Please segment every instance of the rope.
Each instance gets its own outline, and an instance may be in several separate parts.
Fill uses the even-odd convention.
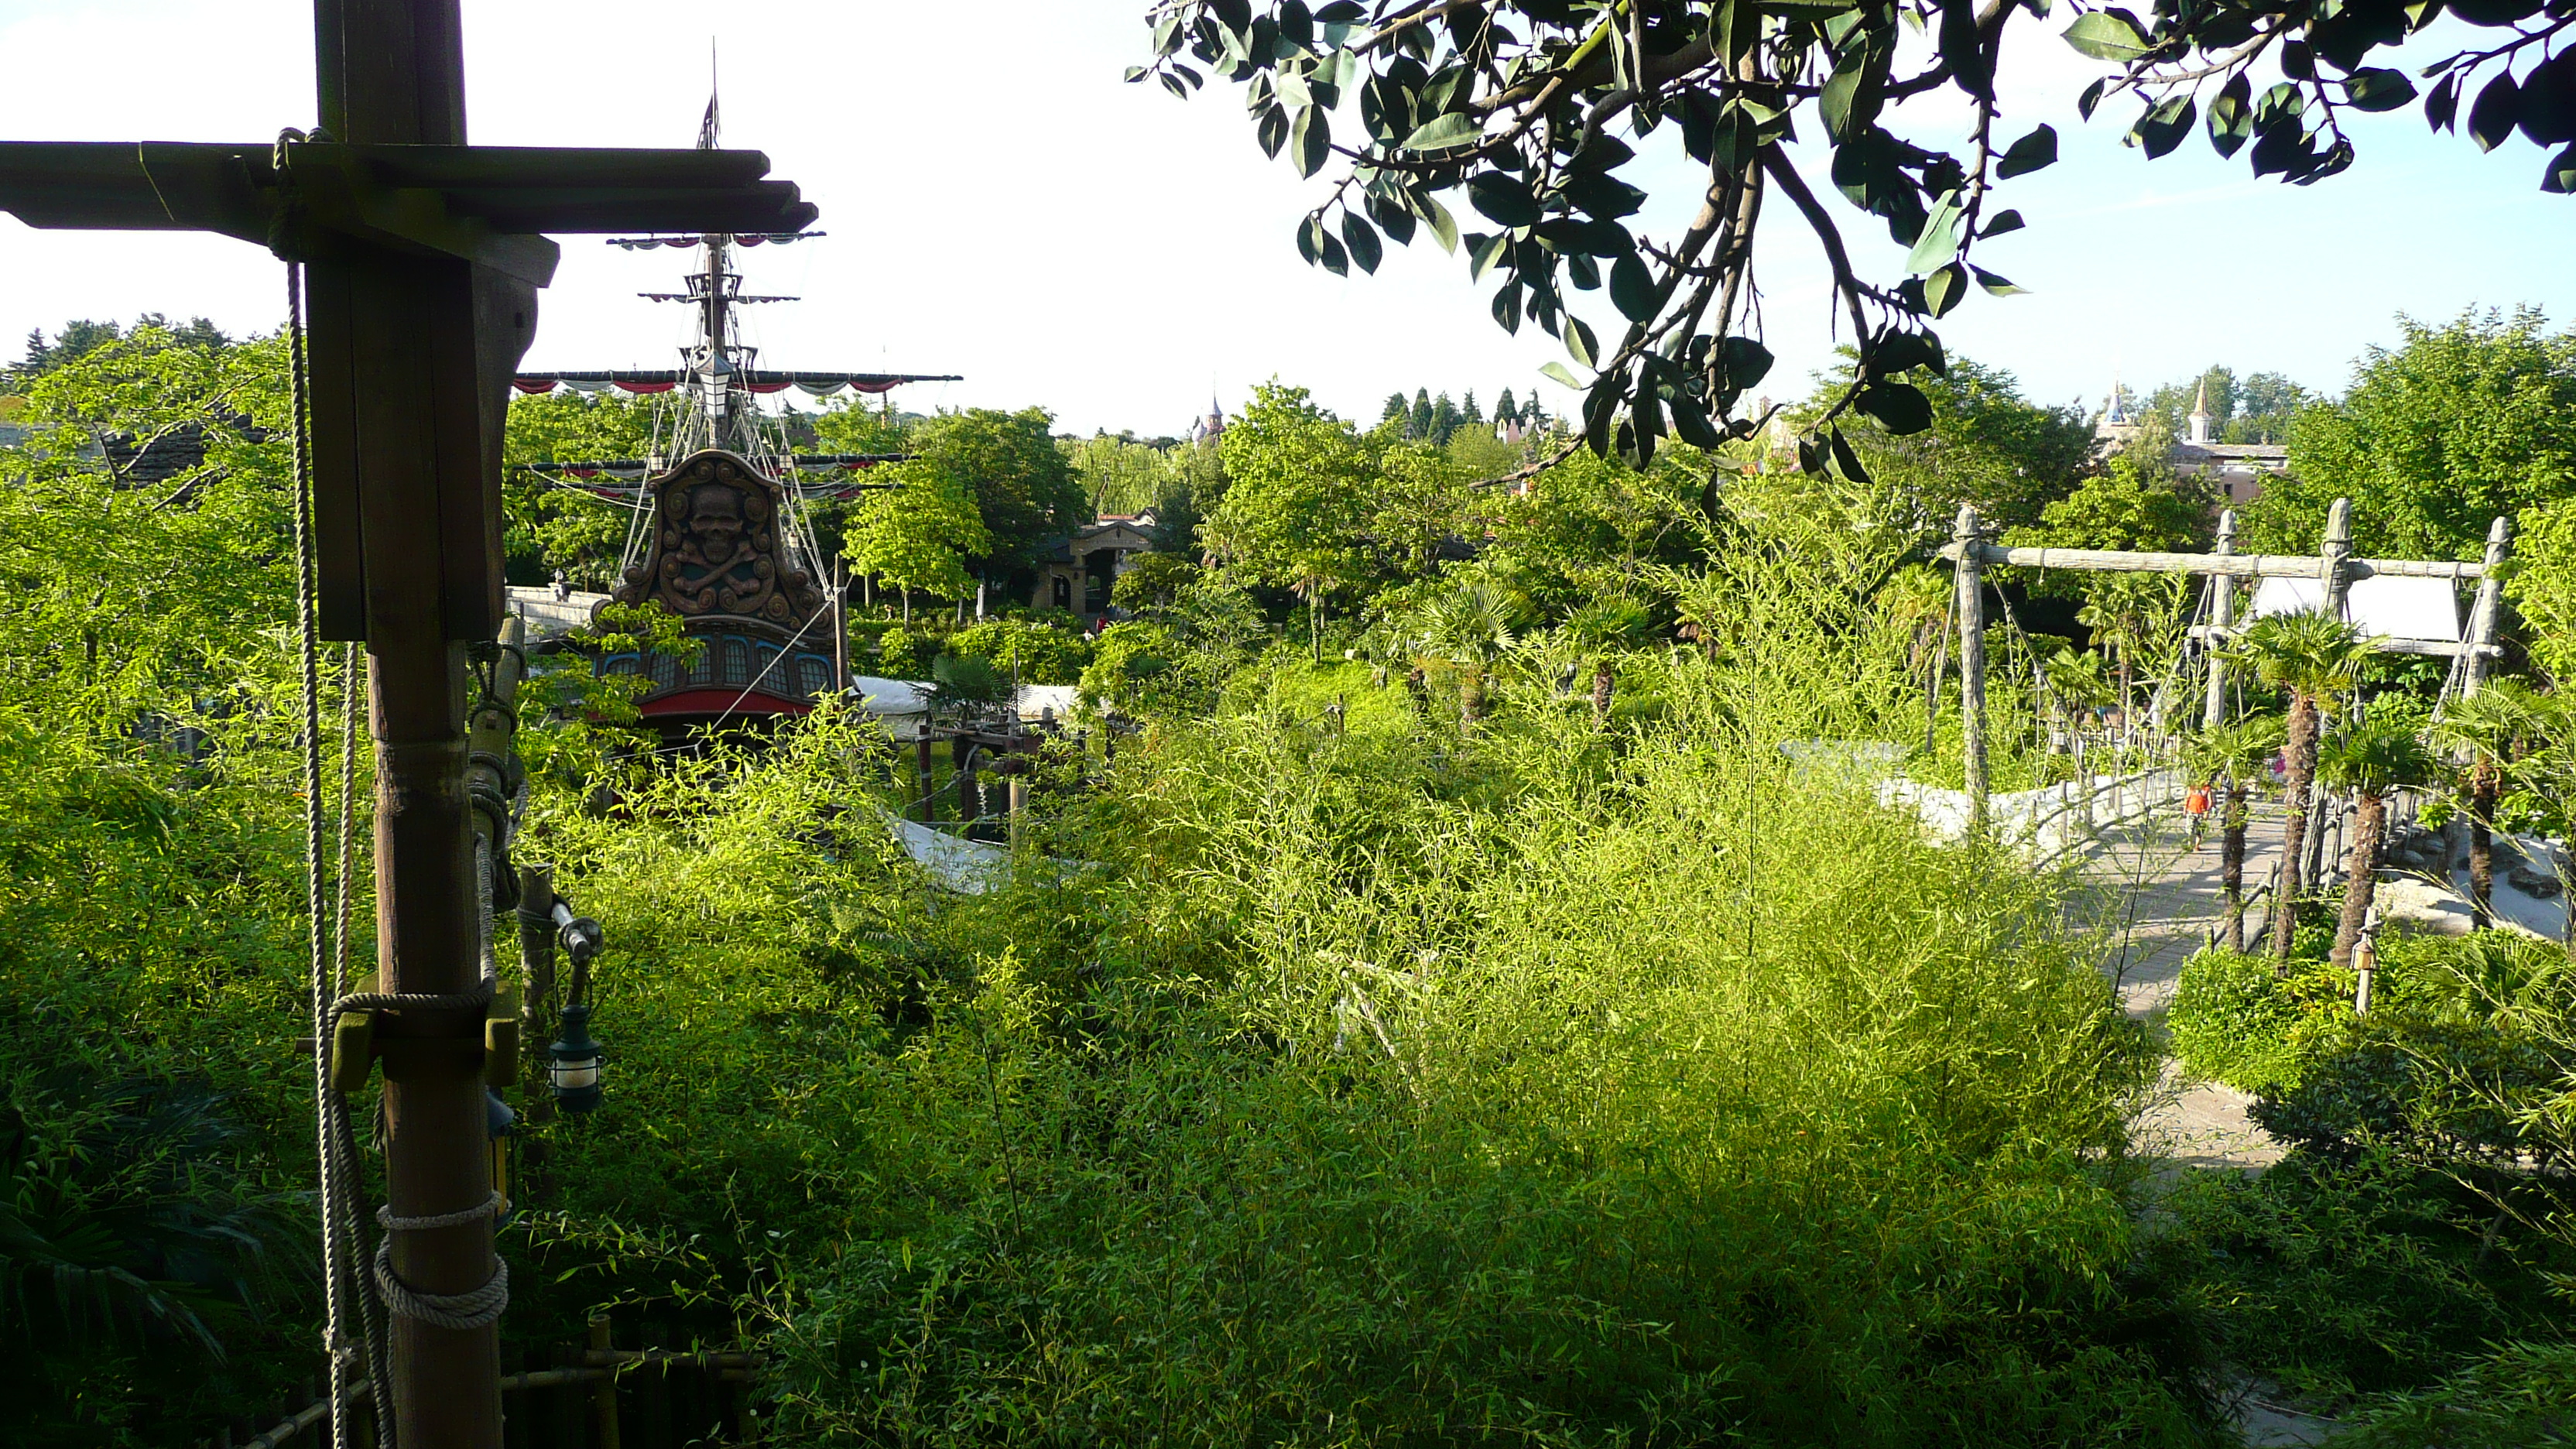
[[[331,1207],[338,1191],[332,1164],[332,1099],[329,1049],[336,991],[329,929],[325,925],[319,645],[316,605],[318,566],[314,550],[313,489],[309,439],[310,404],[304,335],[302,266],[290,261],[287,272],[291,423],[290,430],[291,512],[297,574],[296,607],[299,653],[300,742],[312,1025],[317,1047],[314,1059],[316,1145],[325,1228],[322,1241],[326,1317],[324,1339],[334,1446],[345,1449],[348,1429],[339,1405],[345,1335],[344,1266],[337,1234],[330,1230]]]
[[[375,1215],[379,1224],[390,1231],[426,1231],[467,1225],[499,1211],[505,1202],[496,1189],[483,1204],[442,1214],[406,1217],[393,1215],[389,1206],[380,1207]]]
[[[460,1331],[478,1329],[497,1323],[508,1305],[509,1274],[506,1261],[496,1255],[493,1275],[480,1287],[461,1294],[439,1294],[420,1291],[403,1282],[392,1268],[392,1242],[390,1236],[381,1240],[373,1263],[377,1292],[392,1313],[437,1327]],[[391,1222],[399,1230],[400,1225],[422,1220],[396,1219]],[[468,1219],[482,1217],[488,1209],[474,1209]]]

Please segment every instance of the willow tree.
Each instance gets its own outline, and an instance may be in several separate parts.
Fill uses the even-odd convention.
[[[2276,900],[2274,953],[2286,973],[2293,946],[2296,901],[2302,896],[2300,844],[2305,835],[2323,711],[2358,688],[2370,650],[2352,625],[2317,611],[2267,615],[2250,624],[2229,652],[2231,659],[2249,666],[2262,684],[2287,691],[2290,699],[2285,742],[2285,820],[2281,878]]]
[[[1760,427],[1745,403],[1772,363],[1750,279],[1764,210],[1786,206],[1819,245],[1830,271],[1829,303],[1859,361],[1838,399],[1806,421],[1802,460],[1810,470],[1863,468],[1838,424],[1857,414],[1902,436],[1931,426],[1931,406],[1908,374],[1945,368],[1934,324],[1979,291],[2001,296],[2020,290],[1988,262],[2025,218],[2004,204],[2011,180],[2055,163],[2059,138],[2045,123],[2016,136],[2002,126],[1994,79],[2007,35],[2054,22],[2041,0],[1345,0],[1150,0],[1151,58],[1127,72],[1186,98],[1212,75],[1242,84],[1256,142],[1326,188],[1294,235],[1306,260],[1338,273],[1376,270],[1387,246],[1426,235],[1465,258],[1507,332],[1529,322],[1561,340],[1575,370],[1551,362],[1549,375],[1584,392],[1579,440],[1644,461],[1667,434],[1704,448]],[[2172,152],[2204,122],[2209,145],[2262,174],[2304,185],[2339,173],[2355,159],[2344,118],[2415,103],[2418,87],[2392,60],[2440,77],[2421,95],[2425,117],[2492,150],[2514,131],[2559,151],[2542,173],[2544,190],[2576,191],[2576,62],[2544,51],[2566,24],[2564,6],[2517,0],[2409,7],[2396,0],[2212,0],[2155,8],[2148,20],[2110,7],[2072,14],[2062,42],[2105,66],[2078,101],[2086,118],[2115,96],[2140,107],[2127,133],[2148,158]],[[1642,236],[1633,223],[1650,197],[1627,173],[1642,148],[1675,143],[1696,167],[1677,232]],[[1876,219],[1905,254],[1900,270],[1865,276],[1844,227]],[[2409,39],[2446,12],[2506,30],[2453,51]],[[1958,134],[1961,102],[1971,111],[1963,148],[1926,144]],[[1576,304],[1571,293],[1598,288],[1609,305]],[[2285,77],[2257,91],[2256,71]]]

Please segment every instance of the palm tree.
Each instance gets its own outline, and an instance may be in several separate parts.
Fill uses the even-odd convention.
[[[2226,949],[2240,953],[2244,950],[2243,885],[2250,792],[2284,741],[2285,725],[2280,715],[2262,714],[2202,731],[2188,746],[2191,770],[2221,796],[2222,886],[2227,905]]]
[[[2516,680],[2495,680],[2477,693],[2451,700],[2429,726],[2433,745],[2466,760],[2459,795],[2470,833],[2470,890],[2474,929],[2487,929],[2492,923],[2493,865],[2493,828],[2505,765],[2511,761],[2517,743],[2534,728],[2538,698]]]
[[[2276,907],[2274,953],[2285,975],[2293,944],[2296,902],[2302,894],[2300,848],[2306,829],[2323,710],[2358,688],[2370,650],[2352,625],[2314,610],[2264,616],[2247,627],[2227,654],[2230,659],[2248,665],[2263,684],[2288,691],[2290,699],[2285,746],[2285,802],[2284,857]]]
[[[1642,633],[1650,620],[1646,609],[1635,601],[1615,595],[1607,595],[1588,602],[1568,616],[1561,627],[1567,641],[1593,658],[1592,701],[1596,723],[1606,722],[1612,704],[1614,679],[1611,656]]]
[[[1462,730],[1471,727],[1483,712],[1487,677],[1495,663],[1514,647],[1525,610],[1520,599],[1486,577],[1473,576],[1431,608],[1426,624],[1427,644],[1436,655],[1460,669],[1460,709]]]
[[[2338,965],[2348,963],[2373,904],[2378,853],[2385,829],[2387,797],[2398,788],[2422,783],[2434,775],[2434,761],[2414,727],[2404,719],[2376,718],[2359,723],[2321,748],[2318,763],[2319,775],[2330,785],[2353,795],[2357,820],[2346,863],[2347,882],[2331,960]]]

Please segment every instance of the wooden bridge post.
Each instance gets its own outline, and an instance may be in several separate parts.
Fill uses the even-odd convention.
[[[2222,654],[2233,619],[2233,578],[2226,574],[2212,573],[2206,582],[2212,593],[2211,632],[2206,638],[2205,652],[2209,671],[2203,717],[2203,729],[2214,729],[2224,722],[2226,707],[2226,662]],[[2233,510],[2222,510],[2212,551],[2219,555],[2233,554],[2236,522]]]
[[[609,1359],[610,1374],[595,1384],[592,1390],[596,1449],[621,1449],[614,1361]],[[588,1347],[604,1359],[607,1351],[613,1348],[612,1321],[603,1314],[588,1321]]]
[[[1970,833],[1982,833],[1986,822],[1989,788],[1985,711],[1985,631],[1982,592],[1982,561],[1977,554],[1979,516],[1973,506],[1962,506],[1956,520],[1956,610],[1959,618],[1962,685],[1962,713],[1965,786],[1970,799]]]
[[[2343,620],[2349,615],[2348,601],[2351,578],[2348,563],[2353,551],[2351,527],[2351,506],[2349,498],[2336,498],[2331,505],[2319,561],[2319,576],[2324,586],[2324,610],[2332,619]]]
[[[2483,570],[2472,611],[2463,679],[2463,695],[2473,695],[2479,692],[2491,667],[2488,650],[2493,645],[2500,614],[2501,575],[2510,550],[2511,524],[2508,517],[2498,516],[2491,523],[2483,559]]]

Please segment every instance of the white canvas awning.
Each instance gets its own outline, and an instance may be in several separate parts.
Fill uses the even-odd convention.
[[[2457,644],[2462,639],[2457,587],[2450,579],[2376,575],[2353,581],[2347,597],[2346,615],[2366,636]],[[2251,617],[2313,611],[2323,606],[2324,588],[2322,580],[2279,577],[2262,578],[2252,600]]]

